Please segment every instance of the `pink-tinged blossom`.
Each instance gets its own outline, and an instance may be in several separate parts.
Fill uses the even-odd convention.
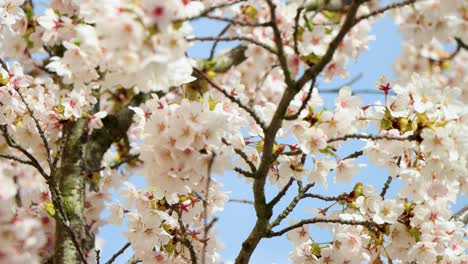
[[[102,119],[106,117],[107,116],[107,112],[105,111],[100,111],[96,113],[88,116],[89,120],[88,122],[88,126],[90,133],[95,129],[99,129],[103,127],[103,124]]]
[[[17,22],[17,20],[22,19],[25,15],[24,11],[19,7],[23,4],[24,0],[3,0],[1,1],[0,2],[0,24],[7,26],[11,26]]]
[[[349,182],[352,180],[353,176],[357,175],[360,169],[360,168],[364,166],[363,164],[357,164],[355,163],[355,159],[345,159],[347,160],[342,160],[338,162],[336,170],[335,181],[336,182]]]

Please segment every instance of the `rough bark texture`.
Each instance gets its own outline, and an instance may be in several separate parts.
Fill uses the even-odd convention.
[[[82,158],[84,144],[82,135],[86,125],[86,119],[82,119],[65,125],[64,132],[64,148],[62,154],[62,161],[57,173],[57,178],[58,186],[62,196],[64,211],[69,222],[69,225],[79,240],[83,239],[84,227],[84,202],[85,178],[83,173]],[[81,259],[71,237],[67,231],[65,226],[57,218],[56,225],[56,248],[54,260],[56,264],[80,263]]]
[[[87,120],[83,118],[75,122],[71,122],[65,125],[63,138],[64,140],[64,148],[61,157],[61,164],[57,171],[54,181],[58,183],[58,187],[60,191],[64,205],[64,210],[72,230],[76,235],[84,251],[86,252],[94,247],[94,238],[85,234],[85,224],[84,210],[85,190],[88,172],[99,168],[103,157],[105,153],[113,143],[120,141],[126,134],[131,125],[134,113],[128,106],[138,106],[143,103],[151,96],[141,93],[134,96],[128,104],[118,112],[109,115],[103,119],[104,128],[96,130],[88,137],[87,124]],[[82,263],[81,259],[71,237],[67,231],[65,226],[57,218],[56,223],[56,245],[54,259],[54,264],[67,264]],[[231,67],[239,64],[246,59],[244,54],[246,47],[241,45],[234,48],[230,51],[216,58],[210,62],[212,69],[216,72],[225,72]],[[202,65],[209,62],[201,61]],[[161,97],[163,94],[157,94]]]

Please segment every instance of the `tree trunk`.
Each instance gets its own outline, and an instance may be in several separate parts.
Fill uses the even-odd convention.
[[[63,208],[69,223],[71,229],[75,235],[81,246],[83,237],[85,225],[84,210],[85,175],[83,172],[83,163],[82,156],[85,143],[82,135],[86,135],[85,128],[87,124],[86,119],[82,119],[65,125],[63,138],[65,140],[61,158],[61,164],[57,172],[56,178],[63,202]],[[56,216],[56,234],[54,264],[82,263],[81,258],[73,242],[72,238],[61,221]]]

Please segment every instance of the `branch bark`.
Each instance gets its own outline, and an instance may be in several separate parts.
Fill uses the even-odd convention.
[[[65,125],[64,132],[65,145],[62,154],[61,164],[54,179],[58,184],[59,193],[61,194],[61,200],[63,204],[63,221],[59,218],[62,212],[56,212],[56,234],[54,263],[76,263],[85,262],[81,247],[81,243],[83,238],[85,221],[84,214],[85,188],[85,176],[83,172],[82,156],[84,143],[83,132],[87,126],[86,119],[80,119],[75,122],[71,122]],[[69,232],[68,227],[73,232]]]

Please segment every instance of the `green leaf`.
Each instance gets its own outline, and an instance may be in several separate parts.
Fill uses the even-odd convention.
[[[42,204],[42,208],[47,212],[49,216],[53,217],[54,216],[56,211],[55,210],[54,206],[53,206],[52,202],[50,202]]]
[[[329,11],[326,10],[321,13],[327,18],[333,21],[338,22],[341,18],[341,13],[337,12]]]
[[[314,27],[313,23],[307,18],[306,14],[305,13],[303,17],[306,24],[305,24],[308,30],[311,32],[313,31]]]
[[[317,256],[321,256],[321,248],[319,244],[315,242],[314,241],[311,245],[310,251],[313,255]]]
[[[317,64],[321,59],[322,57],[319,56],[312,52],[312,53],[309,54],[305,56],[301,56],[301,58],[305,63],[309,65],[313,64]]]
[[[386,119],[382,119],[380,123],[380,125],[383,130],[387,130],[391,128],[392,128],[392,124],[391,120]]]

